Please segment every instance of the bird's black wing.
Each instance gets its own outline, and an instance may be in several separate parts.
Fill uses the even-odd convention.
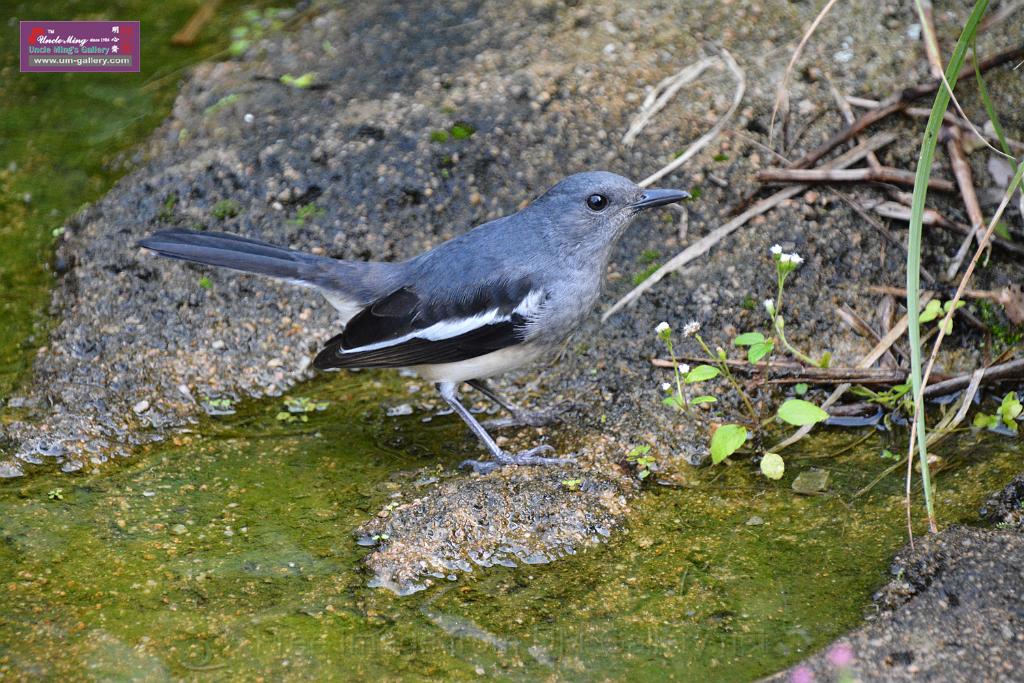
[[[370,304],[351,319],[342,333],[332,338],[316,357],[313,365],[319,369],[367,367],[395,367],[456,362],[473,358],[524,342],[529,314],[543,297],[543,293],[534,289],[528,279],[493,281],[461,291],[424,296],[411,286],[402,287]]]

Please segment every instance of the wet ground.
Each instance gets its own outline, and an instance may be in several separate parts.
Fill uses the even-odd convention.
[[[237,60],[201,65],[185,83],[168,120],[131,156],[81,169],[98,194],[123,167],[132,170],[104,198],[69,221],[58,241],[54,333],[40,309],[49,276],[41,267],[53,236],[36,200],[18,199],[28,176],[6,175],[7,232],[21,256],[3,272],[13,321],[4,338],[2,473],[32,475],[0,484],[3,510],[2,586],[19,597],[0,618],[0,665],[18,677],[87,669],[159,677],[471,675],[481,670],[526,678],[653,677],[665,667],[679,678],[747,679],[786,667],[858,623],[905,533],[896,476],[856,501],[852,494],[886,467],[882,449],[899,450],[899,435],[823,435],[787,455],[787,476],[768,483],[748,461],[699,471],[687,464],[706,455],[697,429],[662,405],[654,324],[699,319],[712,342],[763,322],[756,306],[772,285],[768,246],[778,242],[808,259],[787,291],[791,339],[849,362],[870,345],[836,324],[833,306],[846,302],[870,320],[878,306],[864,284],[900,284],[903,256],[827,195],[784,205],[602,327],[592,320],[554,365],[513,375],[503,385],[521,403],[572,402],[562,425],[507,432],[513,446],[547,440],[579,461],[563,471],[518,470],[471,478],[454,469],[478,447],[421,381],[396,375],[344,374],[305,383],[318,342],[336,331],[326,304],[307,293],[258,279],[160,261],[133,248],[136,239],[158,228],[179,227],[237,232],[345,258],[401,258],[516,207],[568,172],[602,166],[639,179],[667,160],[726,108],[733,86],[725,73],[710,73],[652,125],[632,149],[617,142],[648,86],[700,56],[705,37],[726,45],[748,72],[749,96],[731,135],[664,182],[702,192],[690,206],[686,236],[668,212],[637,223],[613,259],[607,303],[630,287],[635,275],[718,224],[755,169],[772,163],[762,149],[775,81],[811,8],[712,3],[682,10],[657,4],[414,3],[317,7]],[[909,8],[885,7],[879,33],[874,3],[841,5],[808,54],[845,92],[878,96],[924,74],[917,57],[905,49]],[[942,454],[950,466],[939,476],[941,520],[975,523],[977,506],[1015,473],[1017,441],[965,434]],[[792,92],[802,117],[786,148],[792,156],[836,125],[826,79],[812,68],[796,77]],[[789,489],[796,474],[823,466],[834,479],[827,495],[802,499]],[[624,454],[645,442],[661,469],[642,490]],[[915,157],[916,126],[894,120],[901,137],[882,161],[907,166]],[[998,257],[979,276],[982,287],[1018,278],[1020,267]],[[959,330],[948,365],[971,361],[982,341]],[[285,396],[327,401],[323,411],[286,413]],[[95,197],[70,185],[56,215]],[[1018,82],[996,73],[995,96],[1012,100]],[[930,260],[956,250],[955,241],[935,236]],[[287,86],[279,77],[314,73],[309,89]],[[14,378],[34,356],[35,370],[13,393]],[[1006,43],[1007,35],[985,36],[981,51]],[[402,600],[367,583],[406,592],[429,588]],[[957,17],[941,12],[940,25],[951,30]]]

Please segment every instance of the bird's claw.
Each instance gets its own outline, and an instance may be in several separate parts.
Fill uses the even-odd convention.
[[[460,467],[473,469],[477,474],[485,474],[505,466],[514,465],[565,465],[572,464],[573,460],[565,458],[544,457],[537,454],[555,451],[552,446],[545,444],[528,450],[512,454],[503,451],[492,461],[465,460]]]

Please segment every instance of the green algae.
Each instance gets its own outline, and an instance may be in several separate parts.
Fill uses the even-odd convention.
[[[859,623],[905,534],[900,478],[894,475],[861,499],[852,495],[888,464],[877,455],[888,435],[825,434],[787,455],[787,474],[778,482],[768,481],[749,462],[682,472],[675,486],[650,485],[635,501],[628,527],[607,543],[547,565],[484,569],[405,598],[368,586],[355,529],[411,484],[395,474],[412,470],[445,478],[475,447],[454,415],[421,422],[421,415],[388,418],[380,400],[400,400],[399,385],[385,374],[361,373],[319,380],[303,386],[303,395],[329,406],[300,424],[277,421],[278,402],[243,403],[235,416],[205,419],[197,428],[92,475],[41,474],[0,484],[0,673],[19,678],[80,676],[154,679],[463,679],[485,673],[509,679],[594,680],[750,680],[788,665]],[[937,494],[944,523],[974,520],[983,495],[1015,473],[1014,441],[984,434],[980,441],[947,448]],[[812,467],[829,470],[833,482],[825,494],[807,497],[791,492],[793,479]],[[837,458],[826,457],[856,438],[863,443]],[[59,486],[63,500],[47,495]]]
[[[230,24],[240,18],[243,8],[256,4],[233,0],[222,3],[193,46],[187,48],[171,46],[169,37],[184,25],[197,6],[193,0],[172,0],[156,3],[133,0],[112,6],[107,0],[64,0],[42,3],[19,0],[7,6],[8,18],[50,20],[132,19],[141,21],[142,73],[18,73],[18,54],[13,44],[0,55],[0,158],[0,246],[0,317],[6,323],[0,327],[0,398],[8,395],[29,367],[36,349],[44,344],[51,324],[45,310],[54,280],[52,252],[62,224],[82,207],[102,196],[133,163],[128,153],[168,115],[185,68],[225,50]]]

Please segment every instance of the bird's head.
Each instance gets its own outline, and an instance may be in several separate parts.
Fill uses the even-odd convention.
[[[553,186],[526,209],[534,220],[541,222],[548,238],[571,250],[586,249],[606,250],[615,241],[638,214],[647,209],[674,203],[690,197],[688,192],[677,190],[642,188],[625,177],[605,171],[594,171],[571,175]]]

